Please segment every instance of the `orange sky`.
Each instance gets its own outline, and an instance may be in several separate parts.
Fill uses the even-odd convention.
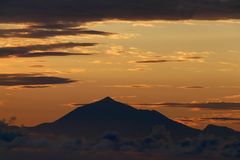
[[[28,38],[9,36],[0,38],[0,47],[5,49],[0,53],[5,53],[6,47],[10,50],[15,47],[11,54],[19,47],[31,48],[30,53],[42,52],[42,47],[32,45],[48,45],[62,43],[99,43],[95,45],[52,48],[45,49],[46,52],[53,52],[84,53],[84,55],[58,56],[20,57],[13,55],[0,58],[0,85],[0,117],[5,118],[16,116],[18,124],[33,125],[43,122],[52,121],[75,108],[70,104],[79,103],[88,103],[106,96],[111,96],[119,100],[130,104],[175,102],[183,103],[223,102],[240,102],[240,48],[239,44],[240,38],[240,21],[236,20],[220,21],[116,21],[112,21],[88,23],[78,27],[93,30],[109,32],[114,34],[87,34],[67,35],[39,38]],[[229,117],[240,118],[240,110],[208,110],[192,108],[180,108],[157,106],[147,106],[151,109],[155,109],[170,117],[194,127],[202,128],[208,123],[214,123],[229,126],[239,130],[239,121],[235,120],[222,121],[206,119],[213,117]],[[38,76],[66,78],[75,82],[67,82],[60,79],[54,79],[51,84],[39,84],[41,78],[37,83],[21,85],[13,85],[14,78],[23,78],[15,74],[25,74],[24,79]],[[33,24],[0,24],[0,29],[28,29]],[[11,85],[6,85],[6,81],[11,81]]]

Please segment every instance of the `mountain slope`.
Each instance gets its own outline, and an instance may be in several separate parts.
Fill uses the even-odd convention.
[[[223,126],[219,126],[210,124],[210,125],[207,126],[202,132],[203,134],[212,135],[219,137],[227,138],[228,137],[240,137],[240,132],[234,130],[230,128]]]
[[[75,136],[93,137],[97,137],[101,136],[104,132],[109,131],[116,131],[121,135],[127,137],[142,137],[147,135],[151,133],[152,128],[157,125],[164,126],[170,133],[174,138],[181,138],[185,137],[194,136],[198,134],[199,130],[194,129],[174,121],[166,117],[157,111],[141,110],[132,107],[114,100],[109,97],[107,97],[101,100],[78,108],[66,115],[52,123],[44,124],[34,127],[33,130],[40,132],[45,132],[59,134],[63,134]]]

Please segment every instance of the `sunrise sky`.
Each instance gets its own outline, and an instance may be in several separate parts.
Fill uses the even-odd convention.
[[[30,17],[31,10],[22,11],[20,7],[24,7],[28,4],[23,4],[13,13],[5,7],[3,13],[9,17],[0,16],[1,20],[0,27],[0,118],[17,117],[17,123],[30,126],[45,122],[53,121],[72,110],[77,106],[95,101],[105,97],[110,96],[117,100],[127,103],[140,108],[157,110],[171,118],[196,128],[202,128],[211,123],[229,126],[239,130],[240,116],[240,23],[238,17],[227,12],[223,15],[217,14],[218,10],[208,15],[198,13],[196,17],[174,14],[169,17],[160,14],[153,10],[152,13],[133,12],[128,18],[128,14],[119,16],[117,11],[111,15],[104,13],[95,17],[93,15],[79,18],[67,12],[56,15],[51,12],[34,12]]]

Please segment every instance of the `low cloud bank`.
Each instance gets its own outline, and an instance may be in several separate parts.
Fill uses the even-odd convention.
[[[64,159],[77,159],[81,158],[89,160],[100,159],[121,159],[125,158],[132,159],[154,159],[158,158],[165,159],[208,159],[236,159],[240,158],[240,139],[236,137],[223,138],[212,135],[203,134],[193,138],[188,138],[177,141],[173,139],[168,131],[164,127],[160,126],[154,127],[151,134],[145,137],[136,139],[128,139],[123,137],[116,132],[107,132],[98,138],[93,140],[85,139],[82,137],[74,137],[46,135],[42,135],[25,132],[22,128],[8,126],[1,122],[0,129],[0,152],[4,159],[18,160],[20,159],[31,160],[46,159],[44,160],[57,159],[61,160]]]

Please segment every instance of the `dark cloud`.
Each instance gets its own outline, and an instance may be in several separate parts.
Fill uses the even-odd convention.
[[[41,88],[39,89],[44,88],[48,88],[52,86],[44,85],[28,85],[30,86],[26,85],[28,86],[24,85],[26,86],[21,86],[21,88],[32,89],[37,89]]]
[[[48,50],[55,49],[63,49],[75,47],[81,47],[94,46],[97,44],[95,43],[56,43],[58,44],[40,45],[31,45],[27,46],[9,47],[4,47],[0,48],[0,58],[12,57],[33,57],[52,56],[60,56],[79,55],[84,55],[82,56],[89,55],[93,55],[89,53],[78,53],[64,52],[60,52],[50,51]]]
[[[183,57],[179,57],[182,59],[158,59],[144,60],[136,61],[136,63],[163,63],[178,62],[186,62],[195,60],[199,60],[204,59],[204,57],[198,56],[185,56]]]
[[[148,60],[136,61],[136,63],[162,63],[175,62],[184,62],[187,60],[167,60],[161,59],[163,60]]]
[[[83,28],[74,28],[74,25],[78,25],[78,23],[74,24],[70,23],[70,24],[55,23],[51,23],[49,24],[42,24],[29,26],[28,28],[20,29],[0,29],[0,37],[11,37],[30,38],[45,38],[57,36],[62,36],[66,35],[70,36],[87,34],[88,35],[101,35],[105,36],[113,34],[111,33],[102,31],[90,30]]]
[[[197,56],[187,56],[183,58],[185,59],[194,60],[203,59],[205,57]]]
[[[78,56],[84,56],[91,55],[93,54],[85,53],[79,53],[63,52],[31,52],[26,54],[20,55],[17,56],[20,57],[37,57],[52,56],[69,56],[73,55]]]
[[[0,37],[5,38],[13,37],[28,38],[45,38],[59,36],[70,36],[86,34],[89,35],[100,35],[105,36],[113,34],[108,32],[94,30],[90,30],[85,28],[78,28],[84,23],[94,21],[98,21],[110,19],[135,20],[154,20],[158,19],[163,20],[175,20],[198,19],[209,19],[207,20],[215,19],[240,19],[240,2],[236,0],[159,0],[104,0],[106,1],[92,0],[85,1],[79,0],[34,0],[36,1],[28,0],[0,0],[0,23],[27,23],[31,24],[29,27],[20,29],[0,29]],[[151,60],[149,61],[140,61],[136,63],[155,63],[176,62],[180,62],[184,60]],[[195,56],[184,58],[187,60],[191,59],[194,60],[202,59],[202,57]]]
[[[47,76],[40,74],[0,74],[0,86],[21,86],[24,88],[44,88],[48,86],[48,85],[65,84],[76,82],[77,81],[67,78],[58,77],[52,76]]]
[[[211,120],[224,121],[240,121],[240,118],[224,117],[213,117],[209,118],[204,118],[204,120]]]
[[[164,103],[156,104],[158,103],[146,104],[139,104],[137,105],[148,106],[153,106],[168,107],[172,107],[189,108],[196,108],[203,109],[220,110],[240,110],[240,103],[222,102],[210,102],[206,103]]]
[[[168,0],[107,0],[103,1],[95,0],[89,0],[85,1],[81,0],[32,0],[0,0],[0,18],[2,22],[36,22],[77,21],[82,22],[107,19],[124,19],[139,20],[162,19],[178,20],[181,19],[238,19],[240,16],[240,4],[239,0]]]

